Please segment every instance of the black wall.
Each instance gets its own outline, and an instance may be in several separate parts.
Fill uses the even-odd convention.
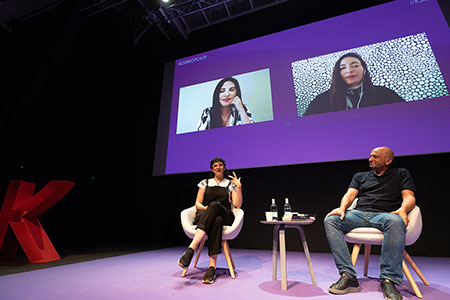
[[[179,214],[182,209],[193,205],[199,181],[208,175],[200,173],[152,177],[154,146],[164,63],[178,58],[337,15],[386,1],[352,1],[344,7],[337,5],[324,10],[322,1],[307,4],[292,1],[191,34],[189,42],[177,39],[169,42],[153,27],[134,47],[132,30],[127,19],[119,11],[111,9],[87,19],[69,0],[55,9],[26,22],[14,24],[12,33],[2,32],[0,54],[1,114],[0,122],[3,153],[0,157],[0,199],[4,197],[9,179],[22,179],[37,183],[37,190],[53,179],[64,179],[76,182],[75,188],[55,206],[41,216],[40,220],[58,250],[112,246],[137,247],[159,247],[185,245],[189,242],[181,229]],[[266,249],[271,247],[271,227],[259,223],[269,206],[271,198],[276,198],[280,209],[285,197],[289,197],[294,211],[316,213],[319,220],[305,229],[311,252],[329,252],[321,221],[327,212],[337,206],[355,171],[369,170],[367,160],[350,161],[236,170],[243,177],[245,221],[241,234],[231,243],[232,247]],[[409,249],[412,255],[449,256],[450,249],[444,212],[449,208],[445,187],[450,178],[446,171],[450,166],[450,153],[396,158],[396,164],[409,169],[416,183],[418,204],[422,210],[424,226],[420,240]],[[302,249],[296,233],[288,232],[288,250]],[[439,246],[432,242],[439,234]],[[226,31],[232,34],[217,34]]]

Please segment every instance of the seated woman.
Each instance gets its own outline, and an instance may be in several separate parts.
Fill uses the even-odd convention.
[[[237,178],[236,174],[228,176],[231,180],[226,179],[226,168],[225,161],[220,158],[214,158],[210,163],[211,172],[214,178],[205,179],[198,184],[199,188],[195,204],[197,211],[194,223],[197,227],[194,237],[187,250],[179,260],[178,265],[183,268],[188,268],[195,251],[206,234],[208,235],[208,241],[209,267],[203,278],[202,282],[209,284],[214,283],[217,257],[221,253],[222,231],[224,225],[232,225],[235,217],[231,209],[231,200],[234,208],[240,208],[243,203],[241,178]]]
[[[367,66],[361,56],[355,53],[348,53],[339,58],[334,67],[331,86],[329,90],[319,95],[310,103],[303,116],[365,107],[406,101],[393,91],[385,87],[373,85]]]
[[[213,106],[203,110],[198,127],[198,131],[209,129],[252,123],[251,114],[246,106],[242,102],[241,90],[238,81],[230,76],[221,80],[216,87],[213,94]]]

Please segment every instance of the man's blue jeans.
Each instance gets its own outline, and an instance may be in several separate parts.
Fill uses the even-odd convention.
[[[395,214],[386,213],[368,212],[360,211],[355,209],[353,210],[347,210],[345,216],[344,220],[340,220],[341,215],[332,215],[325,218],[324,221],[325,229],[328,241],[334,257],[335,263],[341,275],[346,272],[352,275],[356,278],[356,272],[352,264],[350,255],[344,235],[351,230],[357,227],[373,227],[381,230],[384,234],[384,238],[381,251],[380,266],[380,279],[388,279],[397,284],[401,284],[403,279],[402,263],[405,244],[405,237],[406,229],[405,224],[402,218]]]

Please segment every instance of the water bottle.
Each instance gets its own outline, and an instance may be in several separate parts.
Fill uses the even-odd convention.
[[[272,219],[273,221],[277,221],[278,219],[277,204],[276,206],[275,199],[272,199],[272,204],[271,202],[270,210],[272,213]]]
[[[291,204],[290,206],[288,198],[285,198],[284,211],[284,216],[286,216],[286,215],[291,213]]]

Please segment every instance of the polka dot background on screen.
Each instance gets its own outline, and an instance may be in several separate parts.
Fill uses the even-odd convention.
[[[343,55],[349,52],[356,52],[363,58],[367,65],[373,84],[387,87],[394,91],[407,101],[412,101],[450,95],[425,33],[409,36],[388,41],[337,52],[317,57],[309,58],[291,63],[292,68],[298,115],[302,116],[311,101],[317,96],[330,88],[333,67],[336,61]]]

